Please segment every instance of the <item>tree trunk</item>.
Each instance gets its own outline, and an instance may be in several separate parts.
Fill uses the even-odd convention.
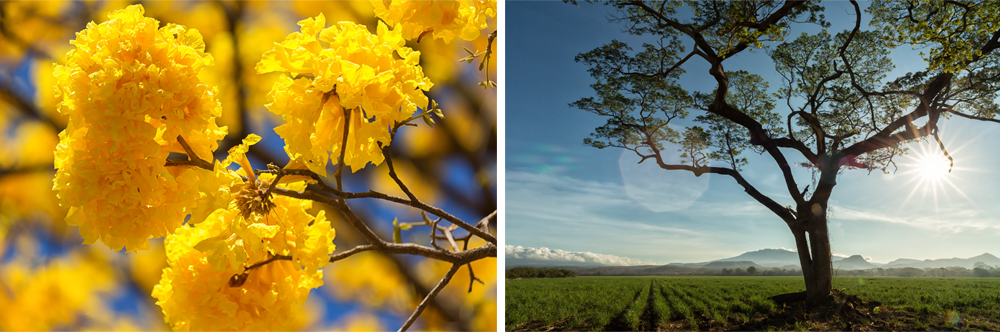
[[[832,261],[828,230],[825,215],[825,208],[820,208],[817,214],[807,220],[797,221],[798,227],[791,227],[794,236],[806,286],[806,301],[808,305],[816,305],[825,301],[832,291]]]

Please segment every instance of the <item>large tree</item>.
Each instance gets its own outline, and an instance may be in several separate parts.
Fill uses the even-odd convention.
[[[612,20],[621,24],[625,33],[650,39],[637,50],[618,40],[577,56],[576,61],[586,64],[596,81],[592,86],[596,94],[569,105],[607,118],[607,122],[588,137],[584,143],[599,148],[615,147],[631,150],[644,161],[653,160],[661,169],[727,175],[737,182],[752,198],[769,209],[786,224],[794,236],[810,304],[817,304],[829,296],[832,288],[832,264],[828,225],[828,203],[842,169],[851,167],[885,171],[895,165],[893,158],[906,152],[906,143],[930,138],[951,159],[938,133],[939,123],[953,115],[971,119],[996,122],[1000,69],[996,48],[1000,45],[1000,4],[988,1],[876,1],[864,10],[853,0],[853,28],[831,33],[818,1],[747,1],[613,1],[605,3],[616,9]],[[742,156],[748,149],[769,156],[780,171],[792,201],[785,205],[759,191],[740,174],[748,159]],[[772,59],[781,85],[773,93],[762,76],[726,66],[736,55],[755,49],[764,49]],[[896,47],[921,49],[927,69],[893,78],[886,77],[894,68],[890,54]],[[701,60],[709,66],[705,74],[715,80],[715,90],[707,93],[686,90],[680,76]],[[812,168],[814,176],[809,183],[796,182],[788,157]],[[819,33],[804,33],[786,42],[790,31],[812,24]],[[871,17],[870,27],[862,28],[862,15]],[[695,112],[694,121],[679,121]],[[755,70],[768,67],[755,64]]]

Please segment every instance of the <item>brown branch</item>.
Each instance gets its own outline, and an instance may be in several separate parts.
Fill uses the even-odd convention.
[[[342,143],[340,147],[340,154],[336,172],[335,172],[334,176],[338,190],[343,190],[342,183],[342,172],[345,162],[345,157],[346,153],[350,122],[351,110],[343,109],[344,117],[344,131],[342,139]],[[343,202],[343,198],[339,198],[340,201]]]
[[[471,294],[473,287],[475,281],[477,281],[484,286],[486,284],[482,280],[475,276],[474,272],[472,268],[471,263],[467,264],[470,277],[469,287],[467,292]],[[463,250],[468,250],[469,241],[468,237],[471,237],[471,233],[464,241]]]
[[[479,258],[496,256],[496,244],[495,239],[492,235],[465,223],[475,233],[489,234],[492,238],[483,238],[490,242],[485,246],[459,253],[438,250],[428,247],[410,243],[398,244],[383,240],[362,221],[353,212],[347,204],[309,190],[301,192],[278,187],[273,193],[296,198],[314,200],[332,206],[343,214],[349,223],[363,235],[374,247],[372,249],[388,253],[421,255],[430,258],[454,263],[466,261],[468,254]],[[491,249],[479,249],[481,248],[493,248]]]
[[[267,259],[251,265],[247,267],[244,270],[244,274],[247,271],[257,268],[270,263],[277,260],[290,260],[289,256],[280,255],[276,255]]]
[[[382,146],[381,142],[378,143],[380,150],[381,150],[388,168],[390,178],[392,178],[397,185],[407,196],[411,202],[420,202],[415,196],[402,181],[395,172],[391,157],[387,152],[385,147]],[[393,130],[393,140],[395,135],[395,130]]]
[[[932,132],[932,135],[936,140],[942,152],[947,158],[950,162],[950,164],[948,172],[950,173],[952,170],[954,164],[954,160],[953,158],[946,149],[943,143],[939,137],[937,129]]]
[[[375,198],[389,201],[417,208],[443,218],[448,221],[492,243],[496,244],[496,237],[485,230],[480,229],[471,225],[460,219],[438,208],[419,201],[413,201],[371,190],[363,193],[353,193],[345,192],[324,185],[320,185],[320,189],[333,195],[340,199]],[[276,194],[305,199],[310,199],[322,202],[332,206],[340,206],[342,203],[308,189],[301,192],[280,188],[274,188]],[[309,176],[315,179],[319,179],[319,176],[308,170],[295,170],[283,169],[276,172],[284,172],[289,175],[300,175]],[[317,180],[320,184],[323,181]]]
[[[417,307],[413,313],[399,330],[401,332],[407,330],[430,302],[450,281],[461,265],[455,263],[445,275]]]
[[[178,141],[187,154],[189,159],[188,164],[208,170],[214,170],[212,163],[204,160],[197,156],[197,155],[186,141],[180,134],[176,137]],[[170,166],[170,161],[168,161],[166,166]]]
[[[436,248],[436,249],[443,250],[443,249],[438,246],[436,242],[438,238],[436,235],[437,230],[439,229],[438,224],[442,219],[440,217],[435,220],[431,222],[430,221],[430,226],[432,230],[432,231],[430,235],[431,241],[432,246]],[[426,218],[426,213],[422,215]]]
[[[699,53],[698,49],[693,49],[689,54],[680,60],[670,68],[665,71],[657,72],[652,74],[648,74],[639,72],[631,72],[623,71],[619,68],[615,68],[617,72],[624,75],[637,76],[641,76],[651,78],[664,78],[669,76],[669,74],[682,65],[694,55]]]
[[[373,245],[360,245],[341,253],[330,256],[330,263],[335,262],[349,257],[355,254],[373,250],[388,254],[401,254],[416,255],[460,265],[468,264],[474,261],[489,257],[496,257],[497,253],[496,245],[490,244],[459,252],[452,252],[444,250],[438,250],[425,246],[409,243],[397,244],[399,243],[384,243],[384,247],[378,248]],[[259,262],[246,268],[247,270],[259,267],[277,260],[291,260],[293,257],[286,255],[276,255],[264,261]]]
[[[332,263],[349,257],[355,254],[362,252],[369,251],[375,248],[371,245],[359,245],[349,250],[330,256],[330,263]]]
[[[455,252],[457,252],[460,250],[452,234],[452,229],[444,229],[443,233],[452,247]],[[454,224],[453,227],[455,227]]]
[[[949,108],[945,111],[968,119],[983,121],[987,121],[1000,123],[1000,120],[996,119],[988,118],[977,116],[965,114],[954,110]]]
[[[656,157],[655,160],[662,169],[669,170],[686,170],[691,172],[698,176],[707,173],[721,174],[730,176],[740,184],[749,195],[774,213],[787,223],[793,222],[796,218],[789,211],[769,197],[761,193],[752,185],[737,171],[733,169],[720,167],[700,166],[676,165],[667,164],[664,162],[659,149],[653,144],[651,147]],[[802,198],[797,191],[792,195],[798,204]],[[788,167],[787,163],[784,167]]]
[[[488,169],[485,165],[491,161],[495,162],[496,157],[497,135],[496,129],[483,113],[473,113],[477,119],[476,125],[480,126],[483,130],[483,148],[472,151],[465,149],[462,143],[465,138],[458,137],[456,133],[460,132],[453,121],[441,120],[439,126],[445,129],[438,132],[444,134],[448,144],[460,148],[455,150],[470,166],[477,175]],[[455,189],[454,185],[435,173],[440,168],[432,167],[434,163],[440,161],[441,157],[429,156],[421,158],[414,158],[416,168],[429,179],[434,180],[451,201],[457,202],[470,207],[475,206],[480,213],[487,213],[496,209],[496,199],[492,191],[485,185],[479,186],[482,199],[474,200],[465,192]],[[481,99],[482,91],[466,84],[458,84],[457,89],[470,110],[479,108],[480,104],[473,101]],[[389,149],[394,149],[391,144]]]
[[[494,210],[492,213],[483,218],[477,223],[476,227],[478,228],[482,228],[485,230],[487,229],[490,222],[490,221],[494,221],[497,219],[498,215],[498,211]]]

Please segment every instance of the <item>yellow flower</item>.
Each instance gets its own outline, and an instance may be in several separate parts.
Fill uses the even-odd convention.
[[[370,0],[378,17],[391,25],[402,24],[404,38],[408,40],[420,38],[424,33],[431,33],[435,39],[441,39],[449,43],[456,37],[471,41],[479,37],[481,30],[487,27],[486,17],[497,17],[497,0],[426,1],[419,0]]]
[[[225,231],[228,226],[219,218],[210,219],[192,227],[181,227],[172,235],[167,236],[166,243],[168,266],[163,272],[160,282],[154,287],[152,295],[162,309],[166,321],[176,331],[209,330],[291,330],[301,328],[299,321],[287,317],[303,316],[303,306],[311,289],[322,285],[322,271],[309,271],[295,267],[289,260],[277,260],[245,272],[242,267],[229,266],[221,270],[209,263],[209,255],[194,249],[195,245],[217,233]]]
[[[27,261],[17,260],[6,262],[0,272],[0,330],[8,331],[64,329],[78,321],[78,316],[81,312],[100,305],[98,294],[108,292],[114,282],[114,273],[100,261],[84,258],[76,254],[54,260],[44,266],[32,268]]]
[[[383,159],[379,145],[388,146],[390,142],[390,129],[397,123],[405,121],[420,107],[425,107],[429,100],[424,93],[434,85],[425,77],[419,64],[419,53],[405,46],[400,25],[391,31],[383,22],[379,23],[376,35],[372,35],[364,26],[349,22],[341,22],[325,28],[325,16],[321,15],[300,21],[301,33],[293,33],[265,54],[256,67],[257,73],[286,72],[292,76],[281,76],[268,95],[270,111],[283,117],[286,123],[274,129],[286,142],[291,159],[302,160],[310,170],[325,176],[327,161],[338,158],[344,148],[344,162],[353,172],[363,168],[370,162],[378,166]],[[345,126],[349,121],[346,146],[343,141]]]
[[[329,262],[329,255],[333,253],[336,247],[332,243],[335,236],[335,232],[331,225],[330,221],[326,219],[324,210],[320,210],[317,215],[314,222],[306,225],[296,237],[296,241],[293,256],[298,264],[302,265],[308,270],[314,270],[325,267]]]
[[[182,227],[167,237],[166,246],[168,266],[152,292],[173,330],[288,330],[300,328],[301,321],[287,318],[304,316],[303,306],[310,290],[323,285],[321,268],[329,263],[329,255],[334,249],[333,240],[335,233],[322,210],[315,218],[305,212],[312,205],[311,201],[279,196],[272,198],[274,205],[265,214],[253,210],[246,219],[239,195],[248,194],[244,189],[252,187],[264,187],[273,181],[273,174],[263,174],[254,182],[242,183],[242,179],[233,175],[236,180],[228,208],[215,210],[208,218],[192,227]],[[245,153],[260,137],[250,137],[242,144],[233,148],[225,162],[216,164],[216,169],[223,169],[233,159],[245,161]],[[252,269],[247,268],[279,254],[292,256],[292,260],[275,260]],[[295,190],[304,190],[305,183],[299,182],[280,186]],[[247,161],[245,174],[253,174]]]
[[[53,188],[58,193],[60,204],[70,208],[66,219],[68,224],[78,226],[86,244],[100,240],[115,251],[124,247],[128,250],[148,249],[148,238],[165,236],[174,229],[206,198],[215,198],[200,193],[202,185],[213,175],[211,171],[181,167],[164,167],[169,152],[185,152],[176,138],[182,135],[200,158],[210,158],[219,140],[225,136],[227,128],[217,126],[214,119],[221,114],[217,89],[202,82],[197,76],[202,68],[213,64],[213,58],[204,52],[205,46],[199,31],[171,24],[158,29],[159,21],[144,16],[142,5],[134,5],[109,14],[109,21],[100,24],[90,23],[71,43],[77,47],[66,54],[66,65],[54,65],[53,72],[57,82],[58,112],[69,117],[68,128],[61,133],[55,156],[56,175]]]
[[[305,268],[306,274],[315,272],[329,263],[329,256],[335,249],[333,242],[335,231],[325,217],[325,211],[321,211],[314,217],[306,212],[312,205],[312,201],[274,195],[267,191],[274,179],[274,174],[264,173],[256,177],[245,153],[261,139],[258,135],[250,134],[242,143],[230,149],[228,158],[214,166],[217,172],[216,179],[230,179],[230,184],[222,186],[214,201],[225,196],[225,205],[214,210],[203,220],[192,219],[193,223],[216,225],[207,237],[193,244],[193,249],[206,254],[206,262],[217,271],[233,271],[237,274],[243,273],[245,268],[276,255],[291,256],[293,266],[297,269]],[[278,184],[279,188],[303,190],[307,184],[301,181],[289,184]],[[241,165],[240,171],[247,181],[238,173],[225,169],[235,161]]]
[[[376,252],[363,252],[354,255],[347,259],[336,262],[336,266],[326,276],[326,281],[332,285],[337,285],[337,287],[325,287],[324,290],[338,299],[345,301],[358,301],[365,307],[371,309],[390,310],[401,315],[412,312],[414,304],[421,299],[415,297],[413,292],[400,285],[407,285],[406,277],[402,275],[391,259],[384,254]],[[357,273],[357,271],[365,271],[365,273]]]

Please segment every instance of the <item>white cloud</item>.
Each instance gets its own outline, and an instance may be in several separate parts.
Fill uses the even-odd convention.
[[[506,172],[508,217],[515,223],[524,222],[536,226],[540,224],[562,223],[568,227],[576,228],[589,227],[611,227],[622,230],[653,232],[664,234],[703,235],[689,229],[637,222],[624,215],[614,216],[610,211],[634,211],[641,206],[625,195],[625,189],[618,183],[587,181],[564,176],[536,174],[523,172]],[[605,216],[597,216],[602,212]]]
[[[536,247],[562,248],[569,250],[611,253],[646,260],[693,262],[717,259],[732,251],[731,247],[750,232],[756,231],[755,219],[770,212],[752,200],[737,202],[696,201],[683,211],[655,212],[629,197],[621,183],[578,179],[562,175],[507,171],[505,176],[506,192],[506,235],[509,240]]]
[[[833,214],[831,219],[865,221],[875,221],[908,226],[931,231],[956,233],[968,231],[1000,230],[1000,223],[986,215],[983,211],[934,207],[935,211],[926,211],[922,209],[915,209],[896,215],[888,215],[878,212],[856,210],[835,205],[831,210]]]
[[[624,266],[641,265],[663,265],[664,263],[650,261],[646,261],[625,257],[587,252],[574,252],[557,249],[550,249],[545,247],[537,248],[505,245],[505,258],[541,260],[555,262],[565,262],[594,263],[606,265]]]

